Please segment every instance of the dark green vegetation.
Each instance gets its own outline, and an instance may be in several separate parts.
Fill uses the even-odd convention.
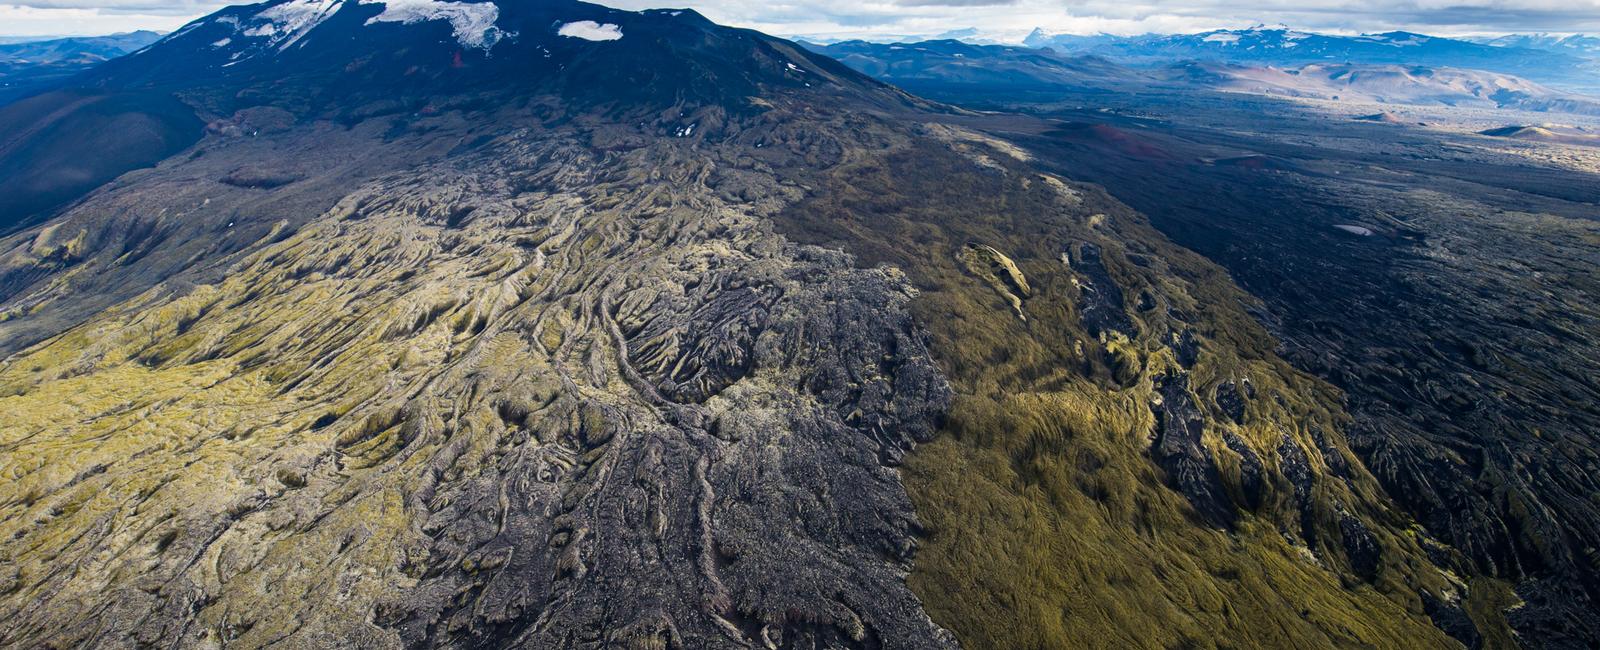
[[[1595,243],[1593,223],[1568,220],[1572,173],[1523,174],[1522,212],[1455,220],[1393,212],[1459,188],[1472,169],[1419,162],[1381,174],[1437,169],[1427,191],[1354,192],[1317,160],[1202,141],[1211,130],[1150,135],[1119,120],[976,114],[919,100],[780,39],[716,26],[690,11],[623,12],[575,2],[476,4],[493,22],[375,22],[383,5],[342,2],[300,33],[270,18],[281,3],[226,9],[144,52],[93,70],[78,87],[10,107],[9,133],[32,134],[17,170],[66,171],[95,139],[59,125],[106,114],[171,126],[173,156],[129,157],[114,181],[74,186],[0,236],[0,631],[0,646],[692,648],[1447,647],[1582,642],[1583,571],[1555,563],[1577,547],[1524,527],[1525,506],[1561,487],[1581,491],[1582,403],[1523,414],[1548,387],[1511,372],[1446,381],[1445,306],[1505,305],[1506,323],[1550,313],[1551,335],[1594,331],[1582,303],[1557,322],[1547,292],[1507,303],[1511,266],[1484,265],[1483,246],[1588,299],[1582,242]],[[1541,428],[1500,457],[1460,430],[1423,428],[1382,409],[1431,418],[1461,400],[1503,400],[1495,418]],[[1489,322],[1448,331],[1499,337],[1484,365],[1563,368],[1545,340]],[[581,19],[617,26],[620,41],[560,37],[558,26]],[[1346,262],[1373,302],[1313,284]],[[1530,466],[1556,440],[1574,455],[1573,470]],[[1517,533],[1497,547],[1469,543],[1496,516]],[[1397,323],[1380,308],[1402,297],[1416,323]],[[1483,477],[1413,461],[1479,463]],[[1240,183],[1258,178],[1265,198],[1235,198]],[[1501,226],[1490,245],[1459,224]],[[1565,525],[1581,526],[1581,501],[1565,499]],[[1299,211],[1312,200],[1367,213]],[[1564,607],[1528,586],[1568,590]],[[1379,367],[1356,348],[1387,345]]]

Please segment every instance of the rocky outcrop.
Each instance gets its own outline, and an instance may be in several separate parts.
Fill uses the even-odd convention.
[[[1151,406],[1156,422],[1154,441],[1151,448],[1151,455],[1165,471],[1173,487],[1184,495],[1204,520],[1212,525],[1229,526],[1235,521],[1236,513],[1223,485],[1220,474],[1208,448],[1202,441],[1204,419],[1189,391],[1187,377],[1181,375],[1159,380],[1155,393],[1161,398]]]
[[[1023,300],[1031,296],[1032,291],[1025,277],[1013,260],[994,248],[985,244],[967,243],[957,256],[970,273],[982,279],[987,283],[1008,302],[1017,316],[1026,319],[1023,309]]]
[[[1124,310],[1124,299],[1122,289],[1111,277],[1104,264],[1100,248],[1093,243],[1085,242],[1079,245],[1075,257],[1069,253],[1063,254],[1073,269],[1081,273],[1083,279],[1077,282],[1081,297],[1078,306],[1083,323],[1091,335],[1097,336],[1103,333],[1120,332],[1126,335],[1134,331],[1133,324]]]

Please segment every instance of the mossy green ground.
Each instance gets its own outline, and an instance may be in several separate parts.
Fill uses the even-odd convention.
[[[895,154],[859,156],[779,222],[791,239],[846,248],[864,265],[896,265],[921,289],[913,308],[932,336],[931,348],[958,393],[942,437],[913,454],[901,472],[926,530],[910,581],[932,617],[972,648],[1143,647],[1448,647],[1453,643],[1427,621],[1417,591],[1465,600],[1492,645],[1510,641],[1497,614],[1513,600],[1494,583],[1462,585],[1425,560],[1411,522],[1387,509],[1375,483],[1333,435],[1337,453],[1356,469],[1349,480],[1331,478],[1309,430],[1337,432],[1344,417],[1337,392],[1274,357],[1272,340],[1245,310],[1250,301],[1216,266],[1167,242],[1128,209],[1039,173],[977,135],[940,128]],[[586,278],[541,273],[536,258],[581,254],[602,242],[503,226],[462,254],[460,236],[418,229],[406,218],[325,221],[246,258],[226,280],[173,295],[156,290],[9,360],[0,373],[0,534],[14,540],[0,566],[0,601],[94,604],[108,588],[136,585],[130,598],[179,602],[184,578],[209,593],[202,609],[182,616],[243,646],[264,646],[307,630],[366,629],[369,611],[316,605],[332,594],[361,601],[418,584],[416,552],[427,547],[406,503],[435,473],[425,462],[443,442],[424,435],[499,375],[473,372],[459,395],[429,392],[436,370],[464,357],[514,362],[480,364],[514,370],[545,394],[554,390],[549,351],[567,347],[575,357],[589,309],[549,304],[528,337],[498,336],[480,325],[555,282],[584,283]],[[1229,487],[1238,487],[1239,459],[1219,441],[1230,431],[1248,442],[1272,470],[1283,438],[1306,450],[1316,472],[1316,546],[1302,546],[1291,486],[1274,470],[1262,506],[1227,531],[1202,522],[1148,456],[1153,377],[1182,372],[1208,414],[1205,438]],[[1060,254],[1073,242],[1095,242],[1129,302],[1148,291],[1158,308],[1134,312],[1139,331],[1091,337],[1080,322],[1078,278]],[[451,476],[485,471],[512,442],[500,415],[481,405],[461,414]],[[1344,510],[1367,522],[1382,549],[1382,568],[1371,582],[1354,577],[1338,543],[1338,514]],[[995,278],[975,275],[959,254],[968,243],[989,246],[1013,262],[1029,288],[1019,314]],[[1246,378],[1256,391],[1241,425],[1205,406],[1215,385]],[[82,613],[62,606],[48,613],[63,646],[97,632],[72,624]],[[1185,370],[1172,349],[1172,335],[1185,329],[1203,341],[1199,361]],[[406,432],[397,409],[416,400],[417,430]],[[174,631],[152,627],[137,634],[153,643]],[[582,431],[564,420],[546,426]]]
[[[106,591],[136,587],[140,597],[178,602],[187,580],[200,580],[214,605],[192,615],[196,625],[243,647],[261,647],[318,625],[361,624],[370,611],[312,608],[322,594],[364,597],[417,579],[407,574],[423,541],[407,503],[429,470],[427,454],[397,455],[405,445],[397,411],[415,390],[464,353],[523,359],[519,365],[538,373],[543,359],[498,338],[473,339],[471,324],[506,309],[537,276],[509,242],[479,256],[452,258],[430,248],[436,241],[399,218],[312,227],[243,261],[230,277],[216,285],[195,285],[176,297],[163,286],[0,364],[0,533],[8,541],[0,565],[15,571],[15,584],[0,594],[9,609],[46,601],[58,604],[48,615],[65,622],[83,613],[60,603],[96,603]],[[46,646],[72,647],[100,633],[91,627],[64,624],[33,639]],[[152,644],[178,633],[172,629],[124,631]],[[364,648],[392,643],[375,637],[345,640]],[[495,416],[476,411],[461,418],[482,425]],[[472,473],[478,453],[449,469]],[[435,260],[424,274],[413,270],[421,257]],[[271,501],[290,504],[269,514],[260,508]],[[491,436],[462,435],[480,447]],[[448,407],[435,401],[430,424]]]
[[[1341,444],[1339,453],[1357,469],[1347,482],[1330,477],[1308,434],[1312,424],[1334,432],[1343,418],[1337,391],[1290,367],[1272,354],[1273,339],[1245,312],[1251,301],[1214,265],[1167,242],[1137,215],[1089,190],[1079,192],[1034,172],[999,146],[979,153],[981,137],[915,147],[896,158],[853,166],[782,226],[793,239],[850,249],[864,263],[900,266],[923,292],[915,304],[932,335],[932,348],[959,393],[943,437],[912,455],[902,473],[927,530],[910,580],[936,622],[951,628],[968,648],[1164,647],[1449,647],[1457,644],[1429,623],[1417,594],[1422,588],[1450,599],[1466,592],[1425,560],[1407,520],[1385,509],[1376,484]],[[1230,430],[1245,439],[1268,464],[1271,480],[1262,507],[1229,531],[1205,525],[1147,455],[1154,424],[1151,378],[1179,370],[1169,337],[1183,327],[1199,333],[1204,348],[1189,377],[1202,402],[1219,381],[1249,379],[1256,392],[1242,426],[1209,412],[1204,437],[1230,487],[1237,488],[1239,459],[1219,441]],[[1148,290],[1161,307],[1138,313],[1138,333],[1092,337],[1079,322],[1076,282],[1061,253],[1080,240],[1100,245],[1109,271],[1130,300]],[[1283,531],[1295,529],[1290,485],[1272,467],[1283,435],[1308,451],[1316,470],[1318,548],[1307,548]],[[1015,261],[1034,289],[1019,317],[993,283],[971,274],[958,255],[968,243],[992,246]],[[1383,567],[1371,583],[1354,577],[1338,546],[1336,510],[1359,513],[1380,540]],[[992,168],[988,174],[956,173],[972,163]]]

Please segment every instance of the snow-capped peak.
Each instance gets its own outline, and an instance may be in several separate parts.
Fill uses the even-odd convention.
[[[1430,36],[1398,31],[1386,33],[1363,35],[1361,38],[1378,42],[1383,42],[1398,47],[1408,47],[1417,46],[1432,40]]]
[[[1246,29],[1228,30],[1218,30],[1197,34],[1192,37],[1170,37],[1179,39],[1190,38],[1198,38],[1199,42],[1219,46],[1257,50],[1290,49],[1298,47],[1300,42],[1318,35],[1312,33],[1297,31],[1283,25],[1270,26],[1256,25]]]

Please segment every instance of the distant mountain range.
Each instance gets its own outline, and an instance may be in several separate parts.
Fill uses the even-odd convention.
[[[138,31],[97,37],[72,37],[31,40],[15,37],[0,41],[0,105],[29,94],[55,81],[67,78],[105,61],[142,49],[160,39],[164,34],[151,31]]]
[[[852,41],[811,48],[834,57],[859,72],[921,92],[956,87],[1002,87],[1011,92],[1067,87],[1115,90],[1141,84],[1156,84],[1193,89],[1390,104],[1440,105],[1600,115],[1600,99],[1557,90],[1514,75],[1453,67],[1383,63],[1320,62],[1281,67],[1262,63],[1240,63],[1192,58],[1142,66],[1127,65],[1096,54],[1068,54],[1046,49],[1005,46],[975,45],[947,39],[914,43],[887,44]]]
[[[1296,66],[1315,63],[1385,64],[1464,68],[1516,75],[1573,90],[1600,88],[1600,63],[1595,52],[1583,48],[1595,46],[1597,38],[1573,37],[1552,40],[1548,37],[1506,37],[1485,42],[1439,37],[1401,31],[1353,36],[1318,34],[1288,28],[1256,28],[1237,30],[1217,30],[1193,34],[1120,37],[1107,35],[1087,36],[1050,34],[1037,28],[1023,42],[1030,47],[1046,47],[1065,53],[1094,54],[1140,64],[1156,64],[1179,60],[1197,60],[1279,66]]]
[[[0,43],[0,63],[84,63],[99,62],[120,56],[150,45],[162,37],[163,33],[152,31],[137,31],[103,36],[85,37],[68,37],[38,40],[10,40]]]
[[[1161,69],[1164,78],[1222,91],[1388,104],[1438,105],[1600,115],[1600,99],[1556,90],[1513,75],[1456,68],[1386,64],[1316,63],[1293,68],[1283,68],[1210,62],[1188,62]]]
[[[1585,58],[1600,59],[1600,36],[1581,35],[1518,34],[1497,37],[1475,38],[1465,39],[1474,42],[1499,47],[1522,48],[1558,52]]]
[[[887,82],[905,85],[936,83],[979,85],[1004,85],[1009,87],[1100,86],[1115,80],[1136,78],[1144,75],[1095,55],[1067,56],[1038,48],[995,45],[979,45],[951,39],[942,39],[911,43],[878,43],[856,40],[824,45],[804,44],[809,48],[837,59],[860,72]]]

